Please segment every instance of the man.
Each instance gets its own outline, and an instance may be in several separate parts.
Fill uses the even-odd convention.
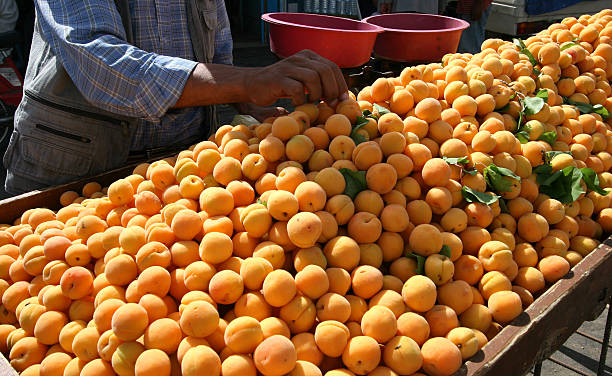
[[[260,107],[271,105],[279,98],[290,97],[296,105],[304,103],[306,90],[312,100],[324,99],[331,101],[345,98],[347,89],[339,67],[307,50],[265,68],[240,68],[231,66],[232,43],[224,0],[36,0],[36,23],[24,89],[24,98],[15,116],[15,128],[4,161],[7,171],[6,190],[14,194],[70,181],[124,165],[129,160],[144,159],[182,149],[211,133],[215,118],[211,104],[238,103],[241,110],[260,119],[273,113]]]
[[[493,0],[459,0],[457,6],[457,16],[462,19],[469,22],[470,26],[465,30],[462,33],[458,48],[458,52],[463,53],[472,53],[474,54],[480,52],[481,46],[485,39],[485,27],[491,10],[490,6]]]
[[[14,30],[19,14],[17,5],[15,0],[0,0],[0,33],[10,32]]]

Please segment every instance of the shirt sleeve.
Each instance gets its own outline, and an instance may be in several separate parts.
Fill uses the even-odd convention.
[[[126,36],[120,17],[113,0],[36,0],[37,17],[45,40],[50,44],[51,50],[61,63],[79,90],[89,102],[98,107],[122,115],[153,120],[161,117],[177,102],[190,75],[197,63],[186,59],[166,56],[144,51],[125,42]]]
[[[217,0],[217,27],[215,31],[215,39],[213,63],[221,64],[232,65],[233,61],[232,52],[233,48],[233,44],[230,27],[230,24],[227,13],[224,0]]]

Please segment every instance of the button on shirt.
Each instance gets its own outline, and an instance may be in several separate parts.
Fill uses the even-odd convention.
[[[203,110],[198,107],[182,109],[171,109],[180,96],[189,76],[196,65],[187,21],[186,0],[129,0],[130,12],[135,46],[127,44],[125,32],[113,0],[36,0],[37,19],[40,24],[44,38],[83,95],[93,104],[108,111],[127,116],[140,118],[131,145],[132,151],[175,145],[182,145],[202,135]],[[228,18],[223,0],[217,0],[217,22],[215,33],[215,51],[213,63],[232,64],[232,42]]]

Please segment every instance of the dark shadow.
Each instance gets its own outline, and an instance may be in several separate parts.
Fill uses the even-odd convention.
[[[529,315],[528,315],[524,312],[523,312],[511,322],[510,325],[520,327],[528,325],[530,322],[530,320]]]
[[[571,269],[562,279],[569,279],[574,277],[574,273]]]
[[[561,353],[565,355],[574,360],[588,369],[596,373],[598,366],[598,359],[594,359],[582,353],[578,352],[563,345],[557,350]],[[606,366],[605,367],[604,371],[608,373],[612,373],[612,367]],[[599,351],[596,352],[599,354]]]
[[[467,366],[466,368],[465,364],[462,364],[461,368],[451,376],[466,376],[467,374]],[[469,359],[472,360],[474,359]]]
[[[470,362],[477,363],[481,362],[485,359],[485,355],[483,351],[481,350],[479,350],[475,355],[470,358],[469,359]]]

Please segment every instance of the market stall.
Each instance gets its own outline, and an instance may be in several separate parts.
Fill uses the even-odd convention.
[[[567,19],[524,41],[487,40],[480,55],[454,54],[464,23],[444,17],[405,15],[359,21],[293,14],[264,15],[270,26],[271,49],[282,58],[307,47],[339,63],[353,92],[352,97],[332,106],[326,102],[302,104],[291,113],[253,125],[223,125],[209,138],[176,155],[123,168],[77,182],[0,201],[0,279],[2,295],[0,314],[0,373],[84,375],[306,375],[310,376],[395,375],[522,375],[553,352],[585,321],[595,319],[610,302],[612,257],[612,200],[612,87],[612,9],[593,16]],[[413,29],[400,29],[411,17]]]

